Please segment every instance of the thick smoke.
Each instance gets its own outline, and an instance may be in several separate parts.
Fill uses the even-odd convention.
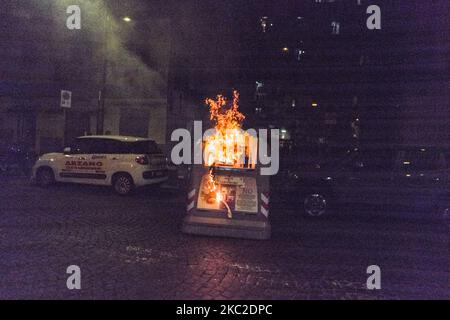
[[[164,98],[166,93],[167,73],[169,42],[163,31],[168,29],[167,20],[141,19],[137,21],[131,16],[132,20],[127,22],[122,19],[130,13],[126,12],[113,12],[109,5],[111,1],[97,0],[60,0],[52,2],[54,10],[52,14],[56,30],[55,35],[63,41],[87,41],[91,47],[88,55],[82,48],[76,53],[83,56],[84,63],[92,64],[91,70],[95,69],[100,82],[102,83],[105,58],[107,74],[106,81],[108,98],[114,97],[121,98]],[[81,30],[68,30],[66,26],[66,20],[69,15],[66,11],[69,5],[78,5],[81,9]],[[46,1],[39,1],[41,5]]]

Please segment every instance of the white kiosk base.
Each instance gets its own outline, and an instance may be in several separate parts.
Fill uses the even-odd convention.
[[[209,168],[199,165],[193,168],[191,186],[188,191],[187,214],[183,221],[182,232],[190,234],[264,240],[271,237],[271,226],[268,218],[269,210],[269,188],[268,177],[261,177],[256,170],[251,170],[219,167],[214,169],[219,191],[222,195],[223,203],[209,199],[205,190],[205,182],[209,175]]]
[[[191,215],[184,218],[182,231],[189,234],[194,234],[210,236],[218,236],[262,240],[270,239],[271,233],[271,227],[269,222],[261,221],[231,220],[227,218],[203,217]]]

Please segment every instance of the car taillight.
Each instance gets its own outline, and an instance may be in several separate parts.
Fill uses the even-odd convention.
[[[149,164],[149,160],[147,156],[143,155],[144,156],[137,156],[135,160],[138,164],[144,165],[148,165]]]

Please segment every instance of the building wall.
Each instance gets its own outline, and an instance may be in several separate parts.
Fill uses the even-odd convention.
[[[268,1],[241,7],[237,11],[233,5],[220,7],[226,12],[196,8],[198,20],[191,24],[179,20],[177,34],[181,39],[174,48],[174,67],[177,71],[172,77],[175,81],[177,90],[183,93],[196,92],[195,103],[201,107],[205,97],[219,93],[230,94],[234,88],[241,92],[241,109],[246,115],[245,125],[287,127],[292,130],[291,137],[298,140],[326,138],[342,144],[352,142],[354,131],[352,126],[359,118],[359,144],[444,144],[448,142],[448,128],[450,92],[448,44],[450,26],[448,17],[449,3],[444,0],[430,2],[421,0],[401,1],[380,0],[376,1],[311,1],[290,2],[287,7]],[[382,30],[368,30],[366,26],[367,7],[374,3],[381,7]],[[264,83],[261,95],[256,94],[256,81]],[[333,34],[332,22],[339,22],[339,34]],[[297,60],[300,47],[305,53]],[[216,28],[214,21],[228,29]],[[262,19],[266,19],[266,31],[262,27]],[[313,101],[318,103],[318,108],[312,110]],[[335,116],[336,124],[332,124],[330,118]],[[205,32],[209,28],[214,28],[214,32]],[[217,38],[224,43],[216,45]]]
[[[165,33],[169,20],[145,17],[128,25],[121,20],[122,10],[117,9],[118,16],[108,6],[108,1],[68,0],[55,1],[43,0],[39,1],[9,2],[4,4],[0,13],[0,39],[2,43],[0,50],[0,136],[5,144],[23,140],[39,153],[58,150],[75,137],[83,134],[120,133],[120,109],[130,107],[138,114],[146,115],[148,119],[144,132],[161,144],[165,144],[166,129],[165,112],[167,105],[167,65],[164,61],[168,56],[169,36]],[[82,30],[70,30],[66,27],[67,5],[80,5],[82,13]],[[72,90],[72,108],[65,111],[60,107],[60,90]],[[98,98],[100,90],[104,99],[104,129],[98,133],[97,126],[102,120]],[[135,124],[129,123],[131,130]]]
[[[55,151],[62,147],[64,143],[64,131],[65,121],[63,113],[58,113],[42,112],[37,115],[37,125],[36,146],[36,150],[40,153]]]
[[[106,110],[104,130],[105,134],[118,135],[132,135],[150,138],[162,146],[166,144],[167,108],[165,100],[143,99],[126,99],[120,100],[112,99],[105,102],[109,106]],[[126,123],[127,119],[130,123]]]

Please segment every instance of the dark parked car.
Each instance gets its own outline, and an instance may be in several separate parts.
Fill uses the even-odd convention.
[[[320,162],[302,161],[289,168],[284,168],[279,176],[274,181],[273,186],[282,199],[291,199],[283,203],[292,203],[292,199],[297,199],[295,205],[301,207],[307,216],[320,216],[328,214],[338,206],[345,205],[355,209],[359,205],[377,206],[383,209],[407,209],[409,213],[430,215],[437,214],[443,214],[448,205],[449,195],[449,162],[447,150],[433,147],[403,147],[390,149],[383,148],[363,149],[354,148],[341,153],[335,153],[334,157],[327,156],[329,160]]]
[[[0,147],[0,175],[15,175],[23,175],[30,176],[32,167],[37,157],[34,151],[27,145],[23,143],[16,143],[7,145],[3,144]]]

